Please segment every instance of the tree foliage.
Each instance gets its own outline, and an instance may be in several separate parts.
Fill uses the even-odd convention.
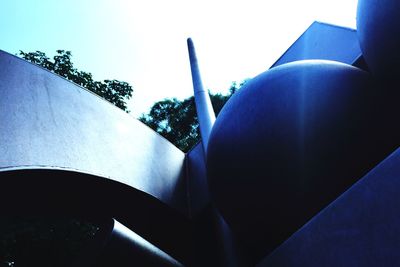
[[[71,60],[72,55],[70,51],[61,50],[57,50],[55,55],[52,60],[43,52],[39,51],[26,53],[22,51],[20,51],[19,55],[26,60],[42,67],[67,79],[95,93],[125,111],[129,112],[127,106],[126,101],[132,97],[133,89],[129,83],[117,80],[113,80],[95,81],[93,78],[91,73],[79,70],[75,68]]]
[[[143,115],[138,119],[160,134],[180,149],[185,152],[189,150],[199,141],[200,137],[199,125],[196,112],[194,97],[191,97],[183,100],[179,100],[175,98],[171,99],[165,99],[154,104],[148,114]],[[233,82],[229,90],[229,93],[225,95],[221,94],[209,94],[216,115],[218,115],[223,106],[228,100],[246,81],[246,80],[240,83]]]

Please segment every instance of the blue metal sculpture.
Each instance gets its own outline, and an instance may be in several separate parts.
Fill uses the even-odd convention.
[[[391,240],[391,235],[396,236],[398,232],[393,214],[399,200],[395,193],[389,197],[385,196],[385,185],[380,184],[380,196],[368,197],[378,179],[385,179],[387,190],[400,189],[395,181],[400,175],[393,160],[388,160],[383,167],[378,168],[380,175],[374,174],[354,186],[349,194],[355,196],[338,199],[339,210],[332,207],[326,208],[323,214],[307,222],[398,147],[400,143],[400,127],[396,121],[398,113],[398,56],[393,54],[399,43],[399,3],[395,1],[360,0],[357,20],[361,48],[372,75],[347,65],[320,61],[291,63],[274,68],[256,77],[246,84],[225,106],[217,119],[210,138],[207,159],[208,177],[213,199],[235,235],[237,235],[255,264],[264,256],[263,266],[395,266],[399,261],[396,252],[400,243]],[[374,210],[368,211],[362,201],[370,203]],[[302,229],[285,243],[288,237],[304,225]],[[336,213],[340,218],[336,226],[335,219]],[[384,209],[383,200],[389,205]],[[326,248],[330,253],[321,253]],[[268,256],[274,249],[278,251]],[[360,214],[354,211],[361,208]],[[385,222],[386,228],[379,222]]]
[[[399,57],[395,52],[400,43],[399,4],[396,0],[360,0],[357,15],[358,35],[362,56],[353,31],[341,31],[337,36],[346,36],[342,43],[355,45],[345,52],[333,49],[327,42],[304,54],[297,53],[305,42],[300,38],[272,68],[251,80],[229,100],[216,121],[209,98],[203,87],[192,40],[187,40],[202,141],[186,154],[142,124],[88,91],[56,75],[13,56],[0,51],[0,180],[3,190],[0,199],[3,215],[21,215],[83,217],[93,218],[101,223],[100,232],[76,262],[76,266],[130,266],[136,264],[147,266],[319,266],[396,266],[400,264],[399,247],[400,176],[399,151],[384,159],[400,145],[400,127],[397,121],[398,107]],[[345,63],[322,60],[287,62],[316,57],[341,60]]]

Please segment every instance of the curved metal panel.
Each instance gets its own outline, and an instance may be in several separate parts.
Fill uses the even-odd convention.
[[[0,170],[16,167],[30,168],[43,167],[56,167],[83,171],[123,183],[152,195],[167,204],[186,213],[185,187],[183,183],[184,153],[153,131],[121,110],[86,90],[48,71],[2,51],[0,52]]]

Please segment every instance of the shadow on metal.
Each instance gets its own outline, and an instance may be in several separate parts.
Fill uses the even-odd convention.
[[[2,183],[0,198],[2,216],[12,216],[19,215],[48,216],[95,219],[100,218],[115,218],[147,240],[169,254],[183,262],[187,259],[189,252],[186,244],[189,242],[190,221],[186,216],[150,195],[125,184],[101,177],[74,171],[55,169],[17,169],[0,172],[0,179]]]
[[[348,190],[317,215],[256,266],[273,267],[284,267],[297,266],[301,267],[334,266],[400,266],[400,257],[398,252],[400,243],[400,194],[400,149],[399,148]]]

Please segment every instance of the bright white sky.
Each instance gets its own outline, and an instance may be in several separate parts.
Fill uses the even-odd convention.
[[[60,0],[2,0],[0,12],[0,49],[15,54],[20,50],[27,52],[40,50],[52,57],[57,49],[72,50],[73,61],[79,69],[93,73],[95,79],[117,79],[127,81],[133,85],[134,93],[129,105],[133,115],[138,116],[149,109],[154,102],[167,98],[176,97],[182,99],[193,94],[186,44],[186,37],[192,37],[196,47],[204,85],[213,92],[226,92],[232,82],[250,78],[268,69],[279,57],[300,35],[314,20],[355,28],[357,0],[228,0],[168,0]]]

